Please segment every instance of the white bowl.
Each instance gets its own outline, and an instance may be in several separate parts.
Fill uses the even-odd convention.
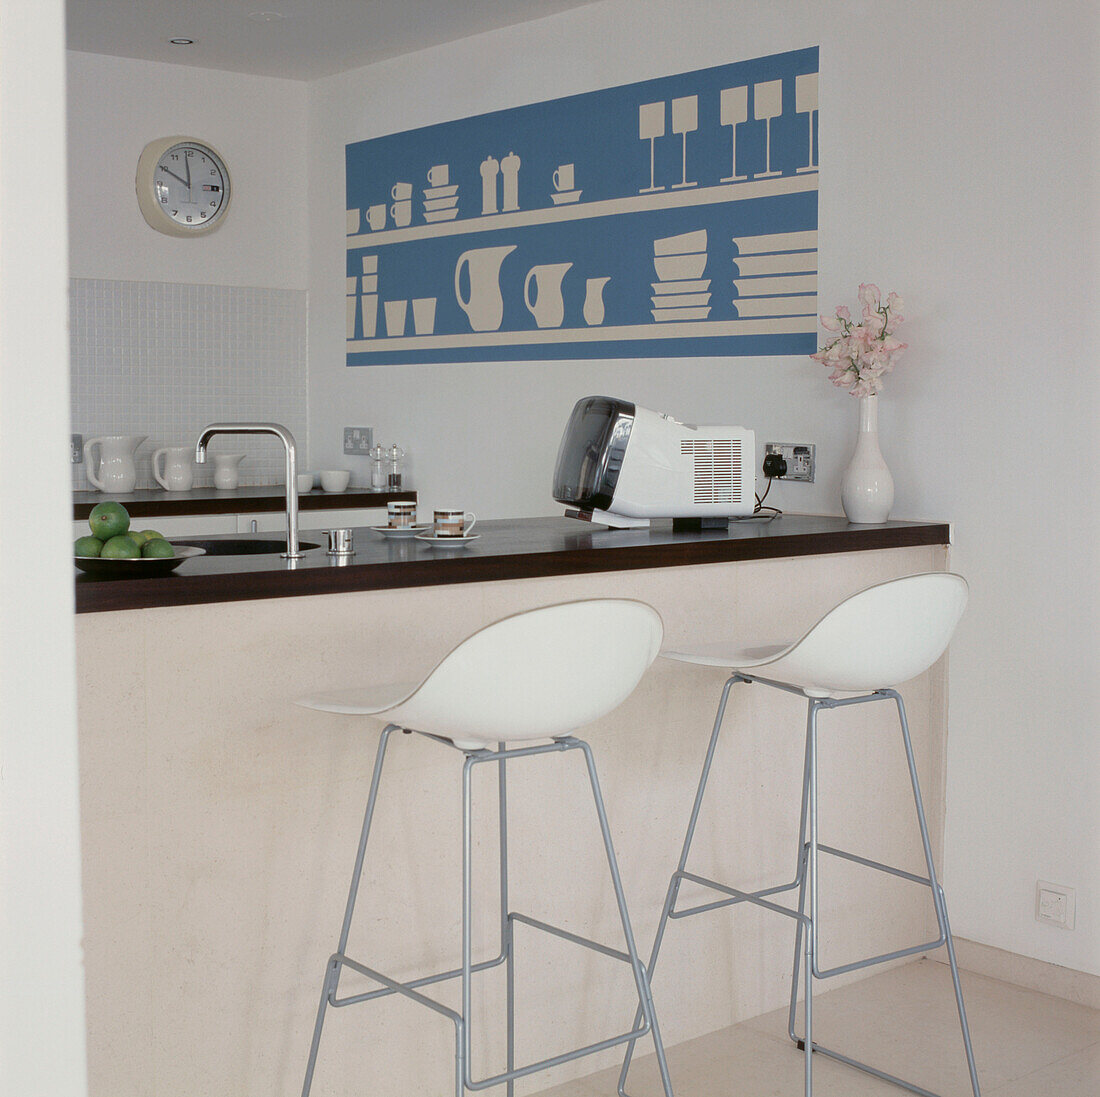
[[[315,481],[315,474],[311,472],[298,473],[296,479],[298,493],[304,493],[313,489]]]
[[[320,473],[321,485],[324,490],[330,492],[342,492],[346,490],[349,484],[350,478],[350,470],[327,470]]]

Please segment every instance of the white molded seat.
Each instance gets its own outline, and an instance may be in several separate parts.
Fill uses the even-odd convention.
[[[723,688],[678,866],[671,877],[648,968],[651,978],[669,921],[745,902],[794,918],[796,928],[787,1033],[804,1054],[803,1097],[813,1097],[813,1058],[823,1054],[925,1097],[932,1097],[928,1090],[821,1045],[813,1039],[813,982],[946,946],[973,1097],[981,1097],[945,899],[936,874],[903,700],[894,687],[924,672],[943,654],[966,605],[968,589],[963,577],[949,573],[926,573],[896,579],[867,588],[835,606],[797,641],[744,648],[731,640],[661,653],[672,660],[726,668],[731,672]],[[738,683],[754,683],[807,697],[806,748],[796,871],[793,880],[754,891],[744,891],[686,870],[731,687]],[[885,702],[895,702],[926,867],[924,877],[821,842],[818,833],[818,715],[821,710]],[[938,929],[937,938],[829,968],[822,967],[818,947],[819,903],[818,854],[825,854],[929,888]],[[682,881],[711,890],[719,897],[677,909]],[[801,974],[803,985],[803,1031],[798,1031],[795,1015]],[[619,1078],[622,1094],[635,1043],[630,1041]],[[778,905],[777,896],[797,890],[797,906]]]
[[[626,700],[659,652],[663,629],[659,613],[646,603],[622,599],[593,599],[549,606],[511,616],[482,628],[451,650],[423,680],[361,687],[306,696],[296,703],[306,707],[337,713],[382,716],[398,726],[445,736],[462,749],[480,749],[500,742],[550,738],[567,734],[600,718]]]
[[[924,672],[942,655],[967,604],[968,588],[964,577],[951,573],[925,573],[888,581],[862,590],[834,607],[795,642],[751,648],[738,647],[732,642],[711,643],[689,649],[662,651],[665,658],[745,672],[796,687],[810,697],[891,688]]]
[[[571,733],[609,713],[629,696],[659,652],[663,631],[660,615],[647,604],[627,599],[593,599],[538,608],[492,623],[458,644],[420,681],[365,686],[304,697],[298,704],[327,712],[381,717],[387,722],[380,738],[338,946],[326,966],[302,1094],[310,1097],[326,1011],[398,994],[447,1018],[455,1029],[455,1096],[505,1083],[511,1096],[515,1080],[650,1034],[653,1040],[665,1097],[673,1095],[646,971],[637,951],[590,746]],[[409,981],[395,979],[346,954],[366,854],[385,756],[390,739],[400,731],[421,733],[465,755],[462,771],[462,966]],[[512,909],[509,900],[506,771],[510,759],[583,753],[626,946],[625,953]],[[580,1048],[521,1066],[515,1065],[514,928],[517,922],[630,964],[638,996],[638,1021],[623,1032]],[[497,766],[500,944],[496,957],[475,961],[473,954],[474,889],[472,875],[473,768],[483,765]],[[471,978],[501,964],[506,968],[506,1065],[490,1078],[473,1078],[471,1020]],[[457,1010],[432,998],[427,989],[453,979],[461,982],[461,1008]],[[348,967],[380,988],[340,996],[341,974]]]

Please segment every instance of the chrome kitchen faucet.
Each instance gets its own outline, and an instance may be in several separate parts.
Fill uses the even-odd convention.
[[[200,464],[206,462],[206,446],[215,434],[273,434],[281,440],[285,449],[287,551],[280,555],[287,559],[298,559],[303,555],[299,548],[298,514],[297,463],[295,440],[289,430],[280,424],[269,422],[223,422],[209,424],[203,429],[196,444],[195,461]]]

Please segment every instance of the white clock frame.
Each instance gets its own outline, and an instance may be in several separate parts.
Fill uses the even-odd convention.
[[[224,158],[206,142],[186,136],[173,136],[156,139],[145,146],[138,160],[135,183],[138,204],[145,221],[153,228],[167,235],[186,238],[206,235],[220,227],[223,222],[231,200],[230,175]],[[163,158],[178,147],[191,149],[210,160],[220,178],[221,199],[210,216],[191,223],[175,219],[158,197],[158,178]],[[174,176],[182,183],[187,184],[178,176]]]

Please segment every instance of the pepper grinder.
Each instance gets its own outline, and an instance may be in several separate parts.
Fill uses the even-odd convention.
[[[406,452],[395,443],[389,448],[387,460],[388,467],[387,474],[387,487],[392,491],[400,491],[402,486],[402,475],[401,464]]]

